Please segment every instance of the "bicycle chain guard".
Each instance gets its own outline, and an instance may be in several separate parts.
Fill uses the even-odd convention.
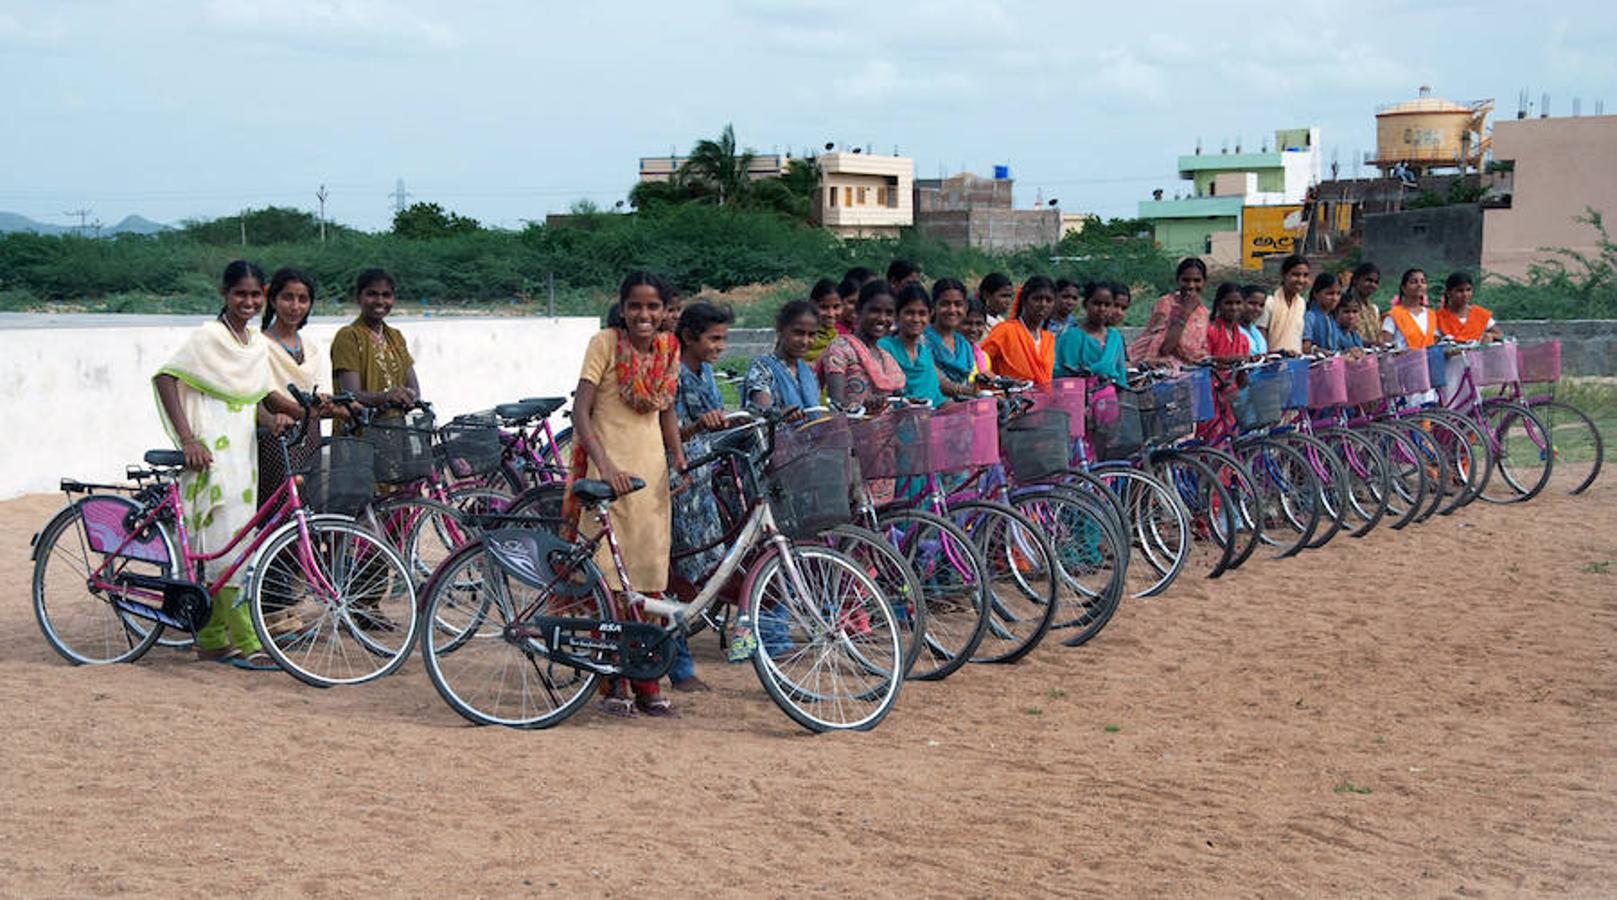
[[[536,616],[524,623],[521,630],[535,635],[549,648],[548,659],[562,664],[603,674],[650,681],[660,679],[672,668],[675,656],[675,644],[671,633],[652,624],[571,617]],[[593,656],[599,653],[617,656],[617,664]]]

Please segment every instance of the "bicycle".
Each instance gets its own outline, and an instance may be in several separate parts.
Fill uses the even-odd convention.
[[[70,496],[85,494],[56,515],[33,540],[33,601],[38,622],[52,648],[74,664],[130,662],[140,658],[170,628],[194,633],[207,622],[213,599],[239,569],[245,572],[247,586],[238,602],[250,603],[253,625],[266,652],[290,675],[315,686],[363,683],[390,673],[404,663],[416,634],[415,594],[404,562],[388,544],[346,516],[312,514],[305,505],[286,456],[287,446],[300,442],[317,400],[290,385],[288,390],[305,409],[305,418],[280,443],[285,480],[223,548],[201,554],[191,551],[178,475],[185,462],[179,450],[158,449],[143,454],[146,468],[130,467],[126,473],[133,485],[97,485],[64,478],[62,488]],[[272,636],[264,615],[286,609],[304,623],[292,634]],[[223,567],[210,582],[206,569],[215,562]]]

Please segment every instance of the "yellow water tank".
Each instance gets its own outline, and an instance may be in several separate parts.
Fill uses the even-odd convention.
[[[1467,104],[1431,97],[1429,88],[1422,87],[1419,98],[1383,107],[1377,111],[1377,150],[1370,163],[1386,172],[1401,163],[1416,171],[1443,168],[1479,165],[1487,147],[1486,122],[1492,107],[1492,100]]]

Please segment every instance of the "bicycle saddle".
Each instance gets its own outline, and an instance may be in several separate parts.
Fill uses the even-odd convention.
[[[572,486],[573,494],[583,503],[592,503],[608,502],[617,499],[617,494],[609,483],[605,481],[592,479],[578,479]],[[645,482],[639,478],[631,478],[631,489],[635,491],[645,488]]]
[[[544,398],[525,398],[520,402],[538,404],[536,415],[547,417],[566,405],[566,398],[554,397]]]
[[[169,449],[153,449],[145,452],[143,459],[147,465],[155,467],[168,467],[179,468],[185,466],[185,458],[182,451]]]
[[[499,404],[493,410],[494,414],[502,419],[512,421],[525,420],[549,415],[544,409],[544,400],[530,399],[516,402]]]

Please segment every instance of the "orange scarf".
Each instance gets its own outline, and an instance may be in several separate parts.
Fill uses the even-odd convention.
[[[1475,304],[1469,304],[1465,321],[1445,307],[1436,311],[1436,325],[1439,332],[1460,342],[1480,341],[1486,333],[1487,325],[1493,317],[1490,311]]]
[[[981,349],[988,356],[994,374],[1045,384],[1052,380],[1055,357],[1055,335],[1040,327],[1038,339],[1020,319],[1012,318],[997,325],[982,342]]]
[[[1401,304],[1393,306],[1389,311],[1389,315],[1403,336],[1410,349],[1423,349],[1430,346],[1436,342],[1437,323],[1439,314],[1428,309],[1427,327],[1423,330],[1408,308]]]

